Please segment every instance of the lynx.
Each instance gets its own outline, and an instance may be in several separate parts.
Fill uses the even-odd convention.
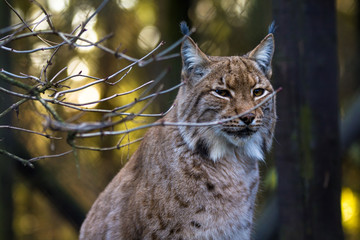
[[[271,98],[258,108],[253,108],[274,91],[269,80],[272,74],[271,63],[274,51],[274,36],[270,33],[251,51],[246,55],[225,57],[209,56],[203,53],[190,37],[186,36],[182,44],[181,53],[183,66],[181,76],[182,85],[175,100],[173,109],[160,121],[180,123],[176,126],[160,126],[149,128],[139,148],[96,200],[82,226],[79,239],[235,239],[248,240],[251,236],[254,206],[259,182],[258,162],[264,160],[264,152],[270,151],[276,120],[275,96]],[[182,123],[199,123],[210,122],[231,119],[218,125],[190,126]]]

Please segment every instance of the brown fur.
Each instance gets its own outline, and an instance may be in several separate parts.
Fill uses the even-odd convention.
[[[141,145],[128,162],[101,194],[92,207],[81,229],[80,239],[250,239],[254,206],[259,180],[258,161],[263,159],[263,152],[270,149],[276,121],[275,99],[271,98],[268,102],[247,115],[221,125],[200,127],[184,126],[153,127],[147,132]],[[274,46],[273,37],[270,33],[255,49],[245,56],[221,57],[210,57],[205,55],[188,36],[181,47],[183,63],[182,80],[185,84],[180,89],[173,109],[160,121],[197,123],[225,119],[239,114],[254,107],[266,96],[274,91],[269,81],[271,74],[271,62]],[[254,89],[265,89],[264,94],[258,97],[254,96]],[[244,123],[252,119],[248,126]]]

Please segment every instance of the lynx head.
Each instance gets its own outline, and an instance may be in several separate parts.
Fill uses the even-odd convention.
[[[191,38],[187,36],[183,42],[181,49],[181,53],[183,65],[182,72],[182,80],[184,84],[180,89],[176,100],[177,108],[177,120],[183,122],[209,122],[226,119],[240,114],[251,109],[274,91],[269,80],[272,74],[271,63],[274,51],[274,36],[270,33],[262,40],[258,46],[244,56],[238,56],[222,57],[208,56],[201,51]],[[275,96],[260,107],[240,117],[219,125],[202,127],[179,126],[182,137],[190,148],[204,157],[217,161],[229,154],[240,154],[247,159],[263,160],[264,150],[270,150],[274,133],[276,119]]]

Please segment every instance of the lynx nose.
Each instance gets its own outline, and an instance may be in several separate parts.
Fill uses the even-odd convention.
[[[246,124],[246,125],[250,125],[253,121],[255,118],[255,114],[251,113],[247,113],[249,114],[246,114],[240,117],[240,120]]]

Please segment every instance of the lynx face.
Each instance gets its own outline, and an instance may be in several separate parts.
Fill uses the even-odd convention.
[[[274,91],[269,79],[271,75],[271,61],[274,50],[273,34],[269,34],[255,49],[243,56],[219,57],[211,57],[204,54],[189,37],[184,41],[181,52],[183,61],[182,80],[185,84],[179,91],[177,116],[180,121],[187,122],[207,122],[231,118],[251,109]],[[188,146],[193,150],[216,161],[230,154],[240,154],[254,159],[263,160],[263,150],[270,150],[276,120],[275,99],[274,97],[260,107],[240,117],[220,125],[204,127],[180,127],[180,131]]]

